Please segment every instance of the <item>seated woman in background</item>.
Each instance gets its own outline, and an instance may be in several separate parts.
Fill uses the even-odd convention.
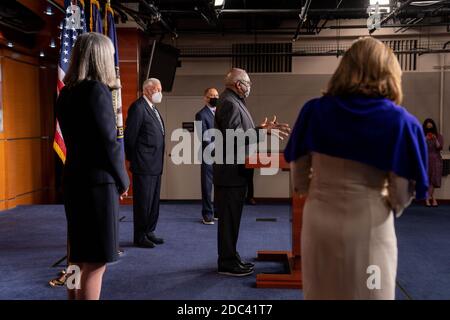
[[[410,204],[413,196],[424,199],[428,188],[426,143],[420,123],[402,107],[401,68],[393,52],[381,42],[373,38],[362,38],[354,43],[344,56],[328,85],[325,96],[307,102],[301,110],[285,152],[285,159],[290,162],[294,188],[298,194],[307,196],[304,208],[301,238],[303,287],[305,299],[394,299],[397,264],[397,242],[394,226],[394,213],[399,217],[404,208]]]
[[[437,127],[435,123],[432,119],[428,118],[423,122],[423,128],[425,135],[428,148],[428,172],[429,184],[428,197],[426,200],[426,206],[429,207],[431,206],[436,207],[439,205],[434,197],[434,188],[441,188],[441,182],[443,167],[443,162],[442,157],[440,153],[443,147],[443,137],[438,132]]]

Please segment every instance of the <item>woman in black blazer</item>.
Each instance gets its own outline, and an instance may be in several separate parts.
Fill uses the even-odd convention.
[[[70,66],[64,80],[65,86],[58,97],[56,111],[67,151],[64,169],[64,203],[68,226],[69,264],[78,266],[81,272],[80,285],[76,290],[69,290],[69,299],[99,299],[103,275],[108,262],[117,260],[118,242],[118,225],[119,197],[125,196],[129,186],[129,180],[125,167],[123,148],[117,140],[115,114],[113,108],[111,91],[117,84],[114,66],[114,47],[108,38],[98,33],[86,33],[78,37],[72,53]]]

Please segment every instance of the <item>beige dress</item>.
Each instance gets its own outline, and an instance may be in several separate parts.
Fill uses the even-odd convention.
[[[296,191],[301,194],[307,194],[303,215],[301,244],[303,289],[305,299],[395,299],[395,285],[397,265],[397,242],[394,226],[394,212],[398,217],[404,208],[410,204],[414,193],[414,184],[391,173],[385,172],[361,163],[316,153],[306,156],[291,164],[292,180]]]

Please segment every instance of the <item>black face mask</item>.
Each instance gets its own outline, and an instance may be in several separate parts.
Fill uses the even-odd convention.
[[[218,98],[210,98],[209,101],[209,105],[213,107],[216,107],[217,106]]]

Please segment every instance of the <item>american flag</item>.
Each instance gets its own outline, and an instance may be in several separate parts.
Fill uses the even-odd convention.
[[[61,46],[58,67],[57,91],[58,95],[64,86],[63,80],[69,66],[71,53],[78,36],[86,31],[86,23],[84,13],[84,1],[80,0],[75,1],[69,0],[65,0],[66,16],[62,22],[61,41]],[[64,163],[66,158],[66,149],[63,138],[58,121],[56,121],[56,129],[53,146],[56,152]]]
[[[110,38],[114,46],[115,50],[115,56],[114,56],[116,72],[118,80],[119,86],[120,84],[119,56],[118,41],[114,19],[114,12],[112,8],[109,0],[108,0],[105,6],[104,31],[106,36]],[[121,90],[117,89],[112,92],[113,104],[116,116],[117,134],[117,139],[123,146],[124,132],[123,120],[122,109],[122,105]]]

